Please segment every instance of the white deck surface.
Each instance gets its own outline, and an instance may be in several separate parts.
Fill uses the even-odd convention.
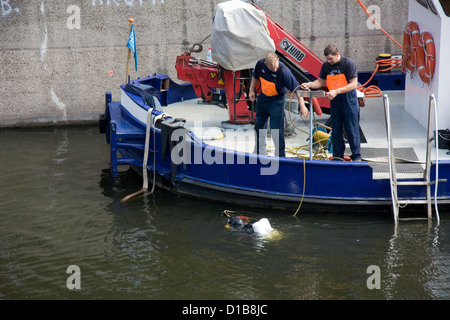
[[[388,91],[383,93],[388,95],[390,103],[392,134],[393,144],[395,148],[408,147],[412,147],[420,161],[426,161],[427,128],[424,127],[405,110],[404,105],[404,91]],[[387,148],[386,129],[383,100],[381,97],[377,98],[367,98],[365,107],[361,108],[361,116],[360,125],[367,139],[367,143],[362,145],[362,147],[372,147]],[[438,156],[440,160],[445,159],[450,159],[447,149],[438,149]],[[435,150],[435,143],[433,140],[431,156],[432,160],[436,159]],[[423,108],[428,109],[429,105],[424,105]]]

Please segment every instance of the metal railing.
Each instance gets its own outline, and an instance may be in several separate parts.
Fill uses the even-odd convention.
[[[383,97],[384,107],[386,122],[386,129],[388,148],[389,169],[390,185],[393,209],[394,220],[397,225],[399,218],[399,212],[401,205],[414,204],[426,204],[428,219],[432,219],[432,206],[431,185],[435,183],[434,201],[435,211],[438,225],[440,221],[438,209],[437,199],[438,181],[446,181],[446,179],[439,180],[438,173],[438,149],[437,140],[433,136],[433,121],[435,126],[435,132],[437,133],[438,124],[437,117],[437,104],[434,94],[430,95],[429,104],[427,138],[427,143],[425,169],[423,173],[423,180],[419,181],[398,181],[395,161],[395,157],[392,136],[390,116],[390,109],[388,96],[385,94]],[[423,185],[426,189],[426,199],[399,199],[398,186],[412,186],[415,185]],[[431,182],[431,143],[435,139],[436,161],[435,180]]]

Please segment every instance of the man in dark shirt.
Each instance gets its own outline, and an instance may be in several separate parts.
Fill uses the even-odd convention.
[[[256,120],[255,124],[256,138],[256,149],[257,153],[266,154],[265,145],[266,134],[263,134],[267,127],[267,122],[270,116],[270,127],[275,146],[275,156],[285,157],[284,120],[284,99],[285,95],[288,90],[292,92],[297,89],[299,85],[292,73],[279,59],[275,53],[269,53],[266,57],[259,60],[254,69],[250,88],[249,97],[253,102],[256,98],[255,91],[256,84],[261,81],[261,94],[258,96],[256,106]],[[305,107],[303,97],[297,96],[300,108],[300,112],[303,117],[308,117],[310,111]]]
[[[361,161],[360,146],[359,123],[359,107],[356,90],[357,86],[357,71],[355,63],[349,58],[340,55],[337,48],[333,45],[330,45],[325,48],[324,53],[327,61],[323,64],[319,74],[319,78],[312,82],[302,83],[302,89],[317,89],[321,88],[326,84],[328,88],[327,97],[331,102],[331,116],[333,159],[344,160],[345,144],[343,134],[343,129],[345,129],[352,154],[351,159],[355,161]]]

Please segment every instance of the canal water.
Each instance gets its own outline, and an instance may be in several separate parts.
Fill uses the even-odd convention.
[[[109,173],[108,146],[96,127],[77,127],[41,129],[0,130],[0,300],[58,299],[236,300],[369,300],[428,299],[445,300],[450,298],[450,214],[441,211],[441,224],[437,228],[435,222],[402,222],[395,228],[391,217],[384,215],[359,215],[346,212],[340,214],[299,212],[295,218],[292,213],[230,207],[226,205],[185,199],[158,190],[152,195],[122,204],[120,200],[127,195],[141,189],[142,179],[131,171],[123,171],[116,180]],[[265,238],[226,228],[227,219],[221,214],[226,210],[255,219],[266,217],[277,232],[275,237]]]

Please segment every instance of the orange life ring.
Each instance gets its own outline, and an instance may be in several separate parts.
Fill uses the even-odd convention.
[[[434,73],[435,65],[435,48],[433,39],[432,35],[428,32],[423,32],[419,40],[419,44],[421,48],[418,52],[417,56],[418,68],[418,72],[420,77],[422,81],[426,83],[430,82],[432,77]]]
[[[420,31],[418,26],[416,22],[410,21],[406,26],[404,33],[403,42],[403,56],[402,71],[406,73],[406,69],[413,71],[417,68],[417,53],[419,45]]]
[[[406,26],[404,34],[403,45],[403,52],[402,71],[405,72],[408,70],[412,72],[417,69],[421,80],[426,83],[430,82],[434,73],[435,65],[435,48],[433,38],[429,32],[423,32],[421,35],[418,25],[414,21],[410,21]]]

